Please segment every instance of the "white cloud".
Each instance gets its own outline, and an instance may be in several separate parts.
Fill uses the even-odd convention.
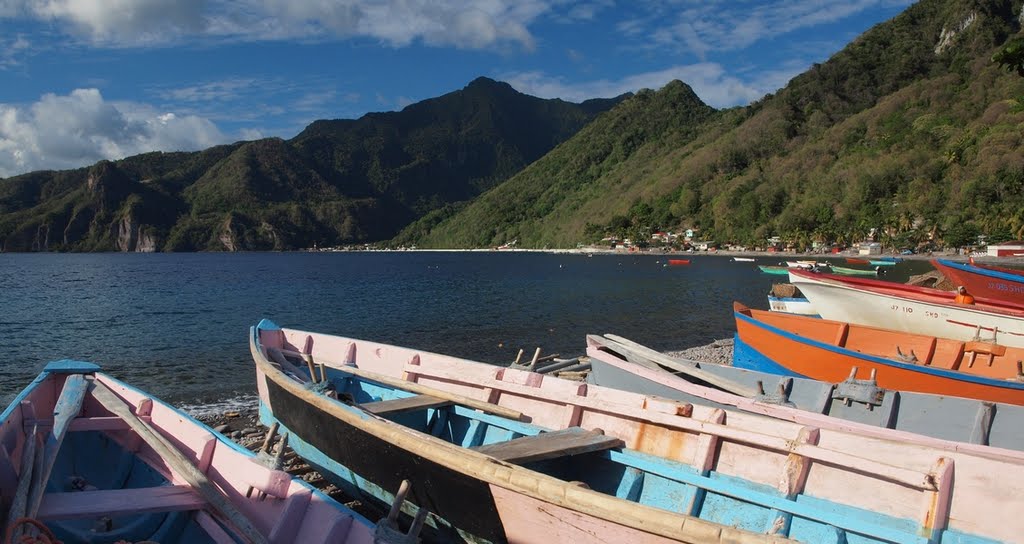
[[[21,0],[24,12],[43,20],[53,20],[66,23],[71,31],[98,43],[121,43],[140,44],[163,43],[178,36],[202,32],[206,25],[204,13],[208,2],[204,0]]]
[[[0,103],[0,178],[40,169],[64,169],[84,166],[102,159],[117,159],[149,151],[198,150],[229,141],[210,120],[192,115],[178,115],[172,112],[161,111],[149,105],[130,102],[107,102],[97,89],[77,89],[66,95],[47,94],[31,105],[21,106]]]
[[[177,43],[187,38],[229,39],[250,41],[368,37],[399,48],[419,40],[430,45],[464,48],[483,48],[512,43],[531,50],[535,40],[527,27],[550,9],[547,0],[135,0],[5,0],[0,3],[0,18],[22,17],[62,23],[66,31],[99,45],[128,46]],[[576,16],[587,16],[598,8],[588,5]]]
[[[703,61],[710,50],[717,52],[742,50],[762,41],[802,29],[833,23],[873,9],[903,7],[911,4],[913,0],[851,0],[844,2],[826,2],[819,0],[783,0],[755,3],[730,0],[710,0],[699,3],[690,3],[681,9],[676,5],[651,4],[649,11],[620,22],[617,28],[622,34],[635,39],[649,40],[649,47],[673,46],[680,51],[689,51]]]
[[[156,90],[157,96],[164,99],[191,103],[212,102],[223,102],[235,100],[241,95],[257,86],[257,80],[253,78],[243,78],[239,77],[205,82],[190,86]]]
[[[20,64],[20,55],[27,53],[33,44],[22,35],[17,35],[12,37],[0,37],[0,69],[3,69]]]
[[[643,88],[658,89],[673,80],[677,79],[687,83],[704,102],[716,108],[728,107],[747,104],[781,88],[793,77],[804,70],[806,66],[789,65],[779,69],[754,73],[750,79],[742,79],[730,74],[721,64],[705,62],[696,64],[674,66],[661,70],[631,75],[619,80],[599,80],[576,83],[566,83],[564,79],[537,72],[526,72],[503,75],[502,79],[521,92],[544,98],[558,98],[575,102],[597,97],[613,97],[628,92],[635,92]]]

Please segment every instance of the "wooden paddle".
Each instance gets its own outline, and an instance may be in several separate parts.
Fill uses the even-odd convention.
[[[33,472],[32,482],[27,503],[26,516],[32,518],[36,516],[44,494],[54,464],[70,422],[79,415],[86,393],[88,383],[84,376],[80,374],[67,375],[61,394],[53,408],[53,427],[44,439],[42,462],[36,465]]]
[[[35,463],[37,444],[37,425],[33,424],[31,431],[26,436],[26,440],[23,446],[20,472],[16,491],[9,512],[7,523],[13,523],[25,516]]]
[[[700,369],[695,362],[688,362],[673,358],[625,338],[611,334],[605,334],[601,341],[614,350],[626,356],[648,361],[682,374],[698,379],[714,386],[724,391],[750,398],[755,398],[759,394],[756,389]]]
[[[203,473],[166,439],[131,411],[126,403],[100,382],[92,381],[91,395],[108,410],[121,418],[173,469],[178,473],[203,496],[213,510],[229,521],[253,544],[266,544],[268,540],[241,511],[236,508],[222,491],[213,484]]]

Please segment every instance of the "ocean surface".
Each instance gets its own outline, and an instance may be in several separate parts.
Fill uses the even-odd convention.
[[[754,262],[734,262],[727,256],[694,255],[689,266],[668,266],[665,255],[607,254],[562,254],[527,252],[349,252],[341,253],[63,254],[0,254],[0,343],[7,355],[0,360],[0,401],[5,407],[48,361],[70,358],[98,363],[109,373],[193,413],[255,405],[254,372],[247,345],[248,329],[265,317],[282,326],[359,338],[507,365],[522,347],[528,359],[539,346],[543,354],[582,355],[587,334],[615,333],[659,350],[684,349],[734,335],[733,300],[765,310],[771,284],[786,279],[760,273],[757,264],[779,264],[780,257],[763,257]],[[909,261],[891,268],[887,279],[898,281],[932,269],[926,261]]]

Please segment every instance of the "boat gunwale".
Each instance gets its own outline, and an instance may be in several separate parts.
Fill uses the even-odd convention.
[[[942,259],[933,259],[933,262],[960,272],[1011,281],[1015,283],[1024,284],[1024,270],[1019,274],[1003,271],[1006,269],[994,268],[990,268],[986,266],[977,264],[973,265]]]

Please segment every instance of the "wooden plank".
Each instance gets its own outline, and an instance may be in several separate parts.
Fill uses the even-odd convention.
[[[67,432],[96,431],[108,431],[129,430],[130,428],[121,418],[109,416],[102,416],[100,417],[79,417],[72,420],[68,427]],[[40,420],[27,421],[26,424],[31,425],[37,425],[40,431],[46,431],[53,427],[53,419],[38,419]],[[148,423],[151,421],[151,416],[142,416],[139,418]]]
[[[673,358],[622,337],[611,334],[605,334],[603,340],[608,347],[617,351],[624,351],[623,355],[646,359],[663,367],[705,382],[724,391],[750,398],[755,397],[758,393],[755,389],[742,384],[700,369],[696,364]]]
[[[304,517],[312,498],[312,491],[306,488],[292,494],[286,499],[274,525],[270,532],[269,539],[271,543],[291,543],[296,542],[296,537],[305,518]]]
[[[441,407],[453,404],[451,400],[441,399],[427,395],[414,395],[409,397],[364,403],[358,405],[363,409],[374,414],[381,415],[414,411]]]
[[[236,540],[230,536],[227,532],[210,514],[205,511],[199,511],[194,514],[195,521],[207,534],[214,544],[237,544]]]
[[[203,496],[212,508],[233,524],[239,531],[239,535],[256,544],[264,544],[268,541],[256,528],[254,524],[232,503],[229,498],[187,459],[183,453],[178,450],[167,440],[131,412],[127,404],[100,382],[93,381],[92,396],[108,410],[123,418],[129,425],[173,470],[179,474]]]
[[[72,420],[81,412],[81,408],[87,392],[88,382],[81,373],[67,376],[60,395],[53,408],[53,427],[45,437],[42,463],[35,467],[26,512],[26,517],[35,517],[43,497],[52,469],[65,435]]]
[[[38,440],[37,435],[37,429],[34,425],[26,435],[25,443],[22,448],[22,452],[19,477],[14,497],[11,504],[7,521],[12,522],[25,516],[34,468]]]
[[[460,404],[470,408],[516,420],[522,420],[523,416],[521,412],[462,395],[423,385],[418,383],[410,382],[351,366],[333,366],[334,370],[346,373],[368,380],[383,384],[393,388],[419,394],[426,395],[450,401],[456,404]]]
[[[91,518],[101,516],[116,516],[154,512],[166,512],[203,509],[207,502],[193,490],[192,486],[178,485],[114,490],[97,490],[46,494],[39,508],[38,518],[42,520],[60,519]]]
[[[471,449],[506,462],[520,464],[591,452],[623,447],[625,443],[620,439],[605,435],[601,432],[573,427],[566,429],[543,433],[538,435],[518,438],[504,442],[476,447]]]

